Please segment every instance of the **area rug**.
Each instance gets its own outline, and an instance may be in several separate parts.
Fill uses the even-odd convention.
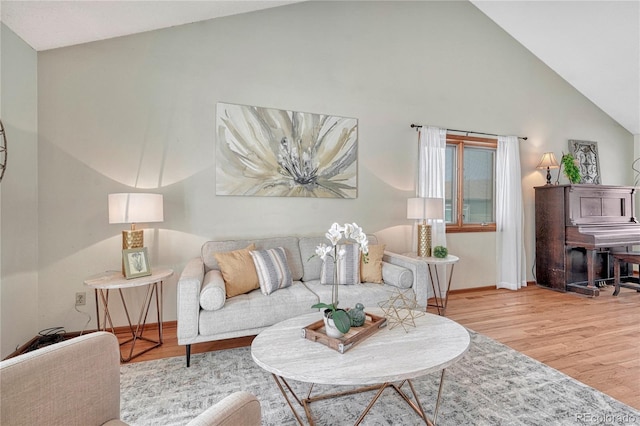
[[[640,412],[560,372],[478,333],[471,332],[471,346],[465,357],[447,369],[437,425],[640,425]],[[264,425],[296,425],[296,421],[272,377],[253,362],[249,347],[192,355],[191,367],[186,369],[184,356],[121,366],[121,419],[132,425],[183,425],[203,411],[232,392],[244,390],[255,394],[260,401]],[[369,392],[314,403],[311,407],[317,425],[352,425],[374,395]],[[392,389],[387,389],[364,420],[362,425],[418,425],[424,423]],[[414,380],[415,388],[428,416],[432,417],[440,373]],[[303,396],[308,385],[294,382],[292,387]],[[329,389],[316,386],[314,393]]]

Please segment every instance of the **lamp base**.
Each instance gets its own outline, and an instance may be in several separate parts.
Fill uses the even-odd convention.
[[[128,230],[122,231],[122,246],[123,250],[125,249],[138,248],[142,248],[144,245],[143,238],[144,234],[142,229],[138,230]]]
[[[546,180],[546,185],[552,185],[551,180],[552,177],[550,171],[550,167],[547,167],[547,172],[546,176],[547,182]]]
[[[423,257],[431,257],[431,225],[425,224],[418,224],[418,233],[417,252],[418,256]]]
[[[142,229],[137,230],[126,230],[122,231],[122,246],[123,250],[135,248],[140,248],[144,247],[144,243],[143,238],[144,234]],[[124,262],[124,257],[122,260],[122,274],[126,276]]]

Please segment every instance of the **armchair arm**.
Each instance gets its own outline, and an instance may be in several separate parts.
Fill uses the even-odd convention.
[[[244,391],[240,391],[229,395],[211,407],[187,424],[187,426],[234,426],[238,425],[249,426],[261,426],[261,411],[260,404],[256,397],[250,393]]]
[[[120,356],[118,340],[113,334],[105,332],[95,332],[61,342],[0,362],[0,424],[7,425],[13,424],[34,425],[100,425],[120,417]]]
[[[195,338],[198,334],[198,327],[200,307],[199,297],[204,277],[204,264],[202,258],[198,257],[189,261],[182,272],[177,284],[177,336],[179,344],[189,344],[191,339]]]
[[[384,251],[383,261],[406,268],[412,271],[413,275],[413,283],[412,287],[415,293],[417,305],[426,309],[427,300],[429,295],[429,286],[427,265],[425,262],[406,256],[388,251]]]

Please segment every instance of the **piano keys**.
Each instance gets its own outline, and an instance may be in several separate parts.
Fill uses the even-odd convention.
[[[548,185],[535,188],[536,266],[536,279],[538,284],[559,291],[572,291],[593,296],[599,296],[598,284],[604,283],[609,284],[613,282],[613,261],[611,253],[622,251],[631,251],[631,246],[640,244],[640,225],[634,215],[634,188],[622,186],[590,185]],[[633,273],[630,265],[625,263],[621,267],[621,273],[624,278]]]

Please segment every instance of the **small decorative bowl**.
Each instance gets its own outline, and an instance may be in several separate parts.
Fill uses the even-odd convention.
[[[433,256],[437,258],[446,258],[448,255],[448,251],[446,247],[440,246],[436,246],[433,250]]]

